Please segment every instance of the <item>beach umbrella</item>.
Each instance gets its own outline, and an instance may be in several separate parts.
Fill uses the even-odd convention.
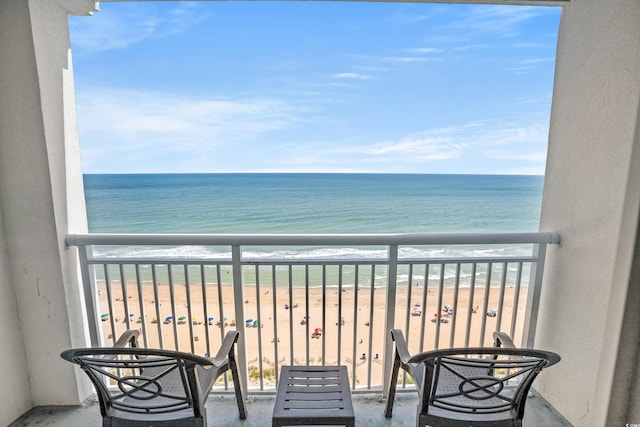
[[[168,321],[169,322],[173,320],[173,316],[169,316],[167,317],[166,317],[165,321]]]
[[[184,316],[180,316],[178,319],[178,321],[185,321],[186,319],[186,317]]]
[[[253,323],[253,319],[248,319],[244,322],[248,325]]]
[[[313,331],[316,333],[322,333],[322,329],[321,328],[317,328]]]
[[[107,313],[105,313],[101,315],[101,318],[102,320],[106,320],[111,316]]]
[[[214,317],[209,317],[208,320],[210,322],[214,321]]]

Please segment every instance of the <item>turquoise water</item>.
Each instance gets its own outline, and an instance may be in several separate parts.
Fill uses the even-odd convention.
[[[538,230],[543,180],[541,176],[349,174],[161,174],[133,175],[84,175],[89,226],[90,232],[135,233],[384,233],[395,232],[414,233],[437,232],[529,232]]]
[[[533,232],[538,230],[543,178],[538,176],[407,175],[348,174],[159,174],[155,175],[85,175],[85,188],[90,232],[127,233],[377,233],[503,232]],[[386,247],[249,247],[242,254],[247,258],[386,258]],[[230,248],[194,246],[166,247],[96,247],[96,255],[105,256],[231,258]],[[532,253],[529,245],[495,247],[460,246],[440,247],[400,247],[400,257],[437,257],[523,255]],[[448,266],[445,276],[448,280],[455,276],[455,266]],[[399,282],[409,281],[407,272],[399,272]],[[296,272],[296,277],[301,280],[305,272]],[[384,280],[385,271],[379,270],[380,280]],[[318,282],[320,274],[312,274],[314,281]],[[151,276],[148,272],[143,275],[146,281]],[[281,274],[286,284],[286,271]],[[360,279],[368,280],[365,272]],[[428,275],[438,276],[437,270]]]

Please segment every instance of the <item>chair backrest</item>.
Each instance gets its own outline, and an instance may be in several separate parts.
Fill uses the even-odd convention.
[[[137,348],[84,348],[64,351],[61,355],[64,359],[77,364],[86,372],[95,386],[99,399],[103,417],[110,417],[117,413],[118,418],[140,419],[140,415],[146,418],[156,416],[160,418],[178,412],[191,412],[194,417],[202,417],[203,410],[202,405],[203,401],[195,367],[212,365],[211,360],[190,354],[175,351]]]
[[[468,415],[487,415],[508,413],[514,418],[522,418],[527,394],[534,379],[542,369],[558,362],[561,358],[556,353],[538,350],[505,348],[463,348],[433,351],[418,354],[409,359],[409,363],[425,363],[422,399],[423,410],[428,412],[431,407]]]

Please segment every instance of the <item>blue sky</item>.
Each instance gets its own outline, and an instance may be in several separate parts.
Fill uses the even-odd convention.
[[[290,172],[544,174],[560,8],[545,7],[343,2],[231,2],[100,2],[100,11],[89,17],[70,17],[70,25],[82,159],[84,173]]]

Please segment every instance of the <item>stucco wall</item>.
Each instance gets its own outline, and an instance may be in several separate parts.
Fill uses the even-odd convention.
[[[0,2],[0,201],[0,334],[3,349],[0,353],[0,372],[3,384],[0,390],[0,425],[7,425],[26,410],[30,409],[32,402],[29,384],[25,350],[22,339],[22,327],[19,321],[16,296],[14,290],[2,212],[9,208],[4,205],[9,202],[3,197],[6,191],[2,187],[3,176],[6,171],[2,164],[6,159],[5,147],[11,141],[14,131],[11,121],[14,115],[8,112],[12,107],[10,102],[16,99],[16,91],[20,89],[15,87],[11,78],[13,74],[20,71],[35,76],[34,70],[22,69],[14,61],[18,60],[8,53],[22,44],[19,40],[27,37],[19,22],[15,22],[15,16],[25,16],[28,10],[27,4],[23,2]]]
[[[0,374],[2,378],[2,386],[0,392],[0,425],[7,425],[16,418],[31,407],[31,399],[30,390],[28,385],[27,366],[25,362],[25,352],[21,337],[22,332],[16,307],[16,299],[14,294],[9,266],[7,250],[2,223],[2,209],[0,209],[0,336],[2,340],[2,350],[0,354]],[[2,40],[2,29],[3,23],[0,18],[0,40]],[[0,125],[0,141],[2,141],[2,133]],[[2,8],[0,4],[0,16],[2,16]]]
[[[549,248],[545,272],[538,333],[537,346],[559,352],[564,360],[542,376],[535,386],[573,423],[580,426],[604,426],[614,418],[608,410],[624,310],[637,227],[640,184],[636,171],[640,169],[637,135],[638,105],[640,94],[640,2],[633,0],[602,1],[598,0],[579,0],[566,7],[562,17],[559,36],[548,155],[540,230],[561,232],[562,246]]]
[[[90,3],[84,0],[22,1],[0,1],[0,204],[3,226],[0,233],[0,312],[9,319],[0,324],[0,334],[4,346],[18,349],[0,353],[0,366],[16,363],[15,369],[2,369],[3,384],[0,388],[1,412],[6,419],[0,419],[0,425],[5,425],[32,405],[80,403],[91,391],[83,377],[78,383],[73,367],[58,356],[61,350],[86,343],[79,296],[75,252],[64,247],[64,236],[70,231],[87,231],[83,203],[68,200],[83,201],[82,178],[79,159],[70,62],[67,17],[72,8]],[[6,304],[11,304],[10,310],[1,309]],[[4,393],[11,393],[11,399],[5,397]]]

